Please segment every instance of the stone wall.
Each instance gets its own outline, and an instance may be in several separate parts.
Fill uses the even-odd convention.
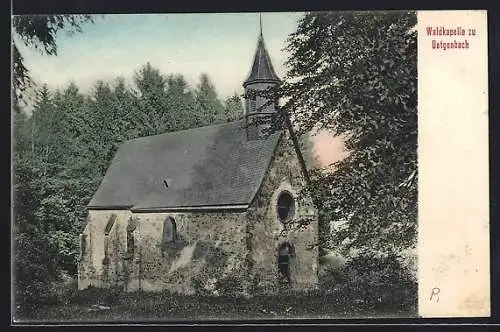
[[[84,233],[87,237],[87,248],[79,265],[79,288],[83,289],[92,286],[106,288],[116,286],[122,287],[128,291],[138,290],[155,291],[167,289],[173,292],[192,293],[198,288],[211,292],[216,291],[216,281],[238,274],[241,279],[246,274],[245,265],[246,250],[245,239],[245,213],[134,213],[112,210],[114,211],[89,211],[89,218]],[[178,241],[162,245],[163,224],[167,217],[173,217],[177,226]],[[127,224],[131,217],[137,221],[137,225],[133,233],[135,245],[133,256],[127,258]],[[106,240],[103,229],[112,214],[119,216]],[[106,241],[108,246],[108,255],[107,264],[103,264]]]
[[[122,281],[120,277],[120,272],[124,270],[122,257],[126,250],[126,227],[131,216],[131,212],[126,210],[120,210],[104,211],[90,211],[87,219],[87,223],[82,233],[85,237],[85,249],[81,254],[78,266],[78,281],[79,289],[83,289],[89,286],[100,287],[105,287],[114,281]],[[104,233],[106,225],[110,218],[113,214],[116,215],[116,219],[106,242]],[[103,264],[105,256],[105,252],[104,248],[107,241],[109,264]]]
[[[318,240],[318,227],[316,213],[311,200],[300,194],[300,189],[304,187],[304,182],[298,160],[290,140],[285,135],[279,143],[276,155],[269,168],[260,190],[248,212],[248,222],[247,231],[251,233],[248,245],[250,254],[247,259],[251,267],[250,284],[256,288],[266,292],[278,289],[278,247],[283,243],[287,242],[293,246],[295,253],[291,261],[291,286],[295,289],[308,289],[317,287],[317,272],[318,248],[315,244]],[[284,191],[288,191],[295,199],[295,213],[291,222],[283,223],[279,219],[277,211],[277,203],[279,194]],[[298,227],[299,223],[309,221],[302,227]]]

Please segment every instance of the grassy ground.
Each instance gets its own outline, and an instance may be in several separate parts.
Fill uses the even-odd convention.
[[[119,294],[102,296],[98,298],[91,296],[86,298],[81,296],[72,299],[65,304],[46,305],[28,313],[19,312],[15,317],[15,322],[45,323],[56,322],[74,322],[79,323],[102,322],[161,322],[213,320],[295,319],[314,318],[370,318],[415,317],[416,313],[415,308],[405,308],[392,305],[388,307],[381,304],[366,304],[359,300],[349,301],[338,297],[333,294],[298,294],[273,296],[269,295],[249,298],[237,297],[182,296],[164,294],[136,293],[134,294]],[[110,309],[99,311],[91,311],[91,306],[98,303],[105,304]]]

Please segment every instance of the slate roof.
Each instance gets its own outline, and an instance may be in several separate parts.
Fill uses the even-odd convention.
[[[168,133],[136,139],[126,142],[119,148],[98,189],[88,205],[88,209],[109,208],[129,208],[133,210],[209,206],[249,205],[259,188],[277,145],[280,133],[275,133],[265,139],[247,141],[243,120],[235,122]],[[167,180],[168,188],[164,185]]]
[[[245,88],[248,84],[260,82],[274,82],[278,83],[281,81],[275,72],[269,55],[265,47],[264,40],[262,34],[259,37],[257,47],[252,66],[251,70],[249,74],[243,84]]]

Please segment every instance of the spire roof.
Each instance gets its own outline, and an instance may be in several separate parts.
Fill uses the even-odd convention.
[[[264,39],[262,33],[262,27],[261,25],[260,35],[259,35],[257,47],[252,67],[250,72],[243,84],[244,87],[251,83],[264,82],[274,82],[278,83],[281,81],[275,72],[269,55],[265,47]]]

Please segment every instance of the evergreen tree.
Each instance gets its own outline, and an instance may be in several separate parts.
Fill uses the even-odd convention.
[[[24,111],[20,110],[12,113],[12,124],[13,132],[12,130],[13,149],[14,159],[17,154],[21,154],[23,155],[27,154],[31,146],[31,142],[32,140],[30,136],[31,132],[30,119]]]
[[[113,95],[112,93],[113,100],[114,114],[113,125],[115,137],[114,140],[114,148],[116,151],[118,144],[127,140],[138,137],[140,130],[141,129],[134,125],[134,116],[138,106],[138,100],[130,88],[125,84],[125,80],[122,76],[115,80],[113,87]]]
[[[136,72],[134,78],[134,82],[138,90],[138,108],[134,115],[137,127],[141,128],[140,135],[143,136],[154,135],[170,131],[173,127],[171,110],[168,106],[168,100],[166,92],[167,80],[163,74],[149,63],[148,63]]]
[[[31,129],[30,139],[31,143],[31,152],[34,158],[37,156],[46,161],[49,157],[49,146],[54,142],[55,138],[53,134],[53,125],[55,116],[53,103],[47,85],[43,85],[41,89],[37,93],[34,108],[30,119]]]
[[[196,112],[198,119],[197,126],[203,126],[211,124],[220,123],[224,121],[224,107],[219,99],[215,88],[208,75],[204,73],[200,77],[200,81],[197,86],[195,94],[196,96]]]
[[[167,93],[170,109],[172,110],[173,122],[172,130],[179,130],[197,127],[197,120],[195,100],[195,96],[184,77],[179,74],[177,75],[169,75],[167,79]]]
[[[66,89],[61,92],[57,91],[54,95],[54,112],[55,114],[51,130],[53,131],[56,138],[52,150],[55,156],[54,164],[66,166],[71,165],[72,167],[65,168],[66,171],[69,171],[75,167],[75,156],[82,157],[78,160],[82,162],[89,157],[82,152],[82,139],[89,131],[89,125],[87,107],[84,95],[81,94],[75,83],[70,83]]]
[[[88,126],[91,126],[88,131],[82,133],[82,138],[85,142],[85,146],[88,147],[92,161],[99,174],[103,174],[106,170],[110,158],[112,158],[114,137],[117,133],[114,125],[116,120],[115,115],[116,110],[114,96],[113,92],[109,84],[99,80],[94,86],[90,100],[87,101],[87,106],[86,117]]]

